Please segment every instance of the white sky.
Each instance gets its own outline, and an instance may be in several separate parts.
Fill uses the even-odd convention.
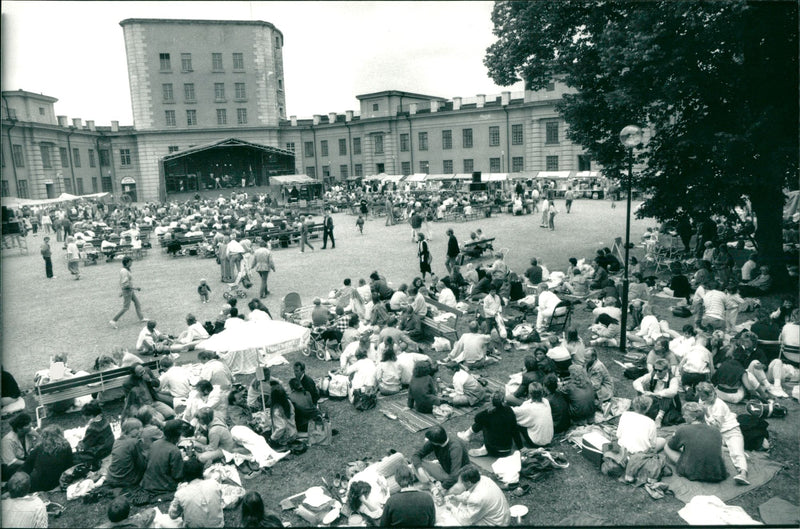
[[[486,48],[493,42],[491,17],[492,2],[35,2],[2,1],[2,90],[22,89],[57,97],[56,114],[95,120],[98,125],[109,125],[112,119],[123,125],[133,125],[123,36],[119,21],[128,18],[163,18],[261,20],[273,23],[285,36],[284,61],[287,114],[309,119],[314,114],[358,110],[355,95],[389,89],[403,90],[448,98],[498,94],[504,90],[521,91],[522,82],[510,87],[498,87],[489,79],[483,60]]]

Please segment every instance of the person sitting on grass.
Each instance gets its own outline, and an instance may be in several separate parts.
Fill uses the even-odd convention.
[[[157,356],[162,354],[166,354],[173,350],[178,351],[182,350],[182,344],[177,344],[173,345],[173,340],[167,335],[162,333],[156,329],[157,322],[153,320],[148,320],[145,326],[141,331],[137,339],[136,348],[137,352],[144,355],[150,355]]]
[[[183,480],[187,484],[176,491],[169,508],[168,513],[171,519],[183,518],[184,527],[224,527],[223,498],[219,483],[214,479],[203,479],[204,467],[203,462],[197,459],[190,459],[184,463],[183,474]]]
[[[152,508],[142,511],[132,516],[130,514],[131,506],[127,497],[123,495],[114,498],[109,504],[107,511],[108,521],[98,526],[99,529],[108,529],[120,527],[131,528],[143,528],[152,527],[156,514],[156,509]]]
[[[85,463],[92,470],[98,470],[102,459],[111,454],[115,439],[110,425],[103,414],[99,404],[95,400],[83,405],[82,415],[89,419],[83,439],[78,443],[74,457],[74,463]]]
[[[21,469],[32,451],[39,441],[39,434],[32,427],[32,417],[27,413],[23,412],[19,412],[12,416],[8,423],[10,430],[3,437],[0,443],[2,462],[2,468],[1,472],[3,479],[8,479],[16,472]]]
[[[269,443],[273,448],[277,450],[285,448],[289,443],[297,438],[297,431],[294,407],[289,399],[285,389],[281,386],[276,384],[272,386],[270,399],[271,403],[270,413],[271,423],[271,432]]]
[[[175,365],[174,361],[171,357],[167,356],[160,361],[160,368],[163,371],[159,378],[159,391],[162,401],[167,400],[171,401],[173,408],[185,402],[191,392],[192,386],[190,382],[191,376],[190,372],[183,366]]]
[[[440,481],[444,490],[450,490],[458,481],[458,476],[461,469],[470,463],[468,451],[464,443],[456,436],[449,436],[441,426],[437,425],[428,429],[425,434],[426,442],[410,459],[419,480],[423,482]],[[424,460],[430,454],[434,454],[436,461]]]
[[[620,417],[616,433],[617,440],[620,446],[626,449],[628,453],[645,452],[649,450],[661,451],[666,443],[665,439],[657,437],[657,431],[655,422],[645,414],[652,407],[652,397],[640,395],[633,399],[630,410],[623,412]]]
[[[242,499],[241,512],[242,527],[250,528],[283,527],[283,524],[278,516],[274,513],[265,510],[263,499],[259,493],[254,491],[248,491]]]
[[[697,385],[697,395],[700,403],[705,409],[705,423],[716,428],[720,433],[723,441],[728,449],[731,460],[738,473],[734,478],[737,485],[750,485],[747,479],[748,465],[747,459],[744,449],[744,438],[736,414],[732,412],[724,401],[718,398],[714,388],[710,383],[702,382]]]
[[[3,527],[12,528],[48,528],[48,515],[45,503],[37,494],[31,494],[31,478],[26,472],[16,472],[8,481],[6,486],[9,497],[2,500],[2,515]]]
[[[528,397],[528,389],[530,384],[534,382],[541,382],[544,376],[539,368],[539,364],[534,355],[526,355],[524,359],[524,366],[525,370],[522,374],[522,378],[519,385],[512,395],[505,396],[509,405],[518,406]],[[535,352],[544,351],[544,347],[539,346]]]
[[[193,350],[196,345],[202,341],[209,338],[209,334],[203,325],[197,321],[196,317],[191,313],[186,316],[187,329],[178,336],[176,346],[172,347],[171,350],[188,351]]]
[[[207,351],[200,351],[198,354],[198,360],[203,364],[200,375],[200,379],[210,381],[212,385],[219,386],[221,390],[228,390],[234,382],[230,368],[224,363],[221,360],[215,352]]]
[[[453,388],[453,392],[450,397],[442,400],[456,407],[474,407],[483,401],[486,396],[485,388],[464,364],[457,364],[457,370],[452,379]]]
[[[407,306],[402,311],[399,322],[399,329],[406,332],[410,339],[419,342],[425,339],[424,331],[421,317],[414,310],[413,306]]]
[[[667,457],[676,467],[676,474],[692,481],[716,483],[725,480],[728,475],[722,455],[722,436],[718,429],[705,423],[705,409],[700,403],[688,402],[683,406],[682,413],[685,421],[684,425],[679,426],[664,448],[664,452]]]
[[[596,394],[596,409],[604,411],[609,407],[614,394],[614,382],[603,362],[598,359],[597,352],[590,347],[587,351],[587,360],[585,368],[588,376]]]
[[[236,445],[233,439],[226,423],[222,418],[216,417],[213,409],[206,407],[200,409],[197,413],[198,427],[195,436],[195,446],[201,448],[201,453],[197,457],[202,463],[207,464],[224,459],[223,451],[232,452],[236,451]]]
[[[503,391],[497,391],[492,396],[492,407],[483,410],[476,415],[472,426],[463,431],[457,433],[458,437],[466,443],[470,441],[475,433],[483,432],[484,443],[480,448],[468,450],[470,457],[490,456],[495,457],[505,457],[512,454],[514,447],[514,433],[517,427],[517,420],[514,411],[505,401],[505,397]]]
[[[139,400],[138,404],[151,406],[158,414],[159,420],[167,420],[175,417],[175,412],[170,406],[163,402],[159,401],[157,391],[160,386],[160,382],[150,369],[140,364],[136,364],[133,372],[123,386],[127,394],[126,398],[128,401],[135,400]],[[126,408],[129,407],[130,402],[126,402]],[[127,416],[133,416],[132,413]]]
[[[655,421],[657,427],[673,425],[682,422],[681,411],[681,401],[678,395],[679,383],[678,377],[674,375],[667,360],[659,357],[653,364],[653,370],[637,379],[633,383],[634,389],[639,393],[653,398],[653,404],[646,414]]]
[[[35,492],[44,491],[49,491],[59,486],[59,480],[62,473],[67,469],[73,466],[73,454],[70,444],[65,438],[61,427],[54,425],[50,425],[42,429],[38,445],[32,451],[23,465],[23,471],[30,475],[31,481],[31,490]]]
[[[386,325],[379,333],[379,342],[384,343],[387,337],[392,337],[395,345],[396,351],[402,351],[406,350],[411,351],[419,351],[419,345],[404,332],[397,328],[398,321],[396,317],[391,316]],[[382,350],[379,348],[377,352],[379,357],[381,356]]]
[[[663,359],[667,361],[670,369],[673,374],[677,373],[678,369],[679,361],[676,355],[669,349],[670,341],[669,337],[660,337],[655,343],[646,358],[646,365],[649,372],[653,371],[655,362],[659,359]]]
[[[289,388],[288,397],[294,407],[295,413],[295,422],[298,432],[307,432],[309,423],[318,413],[317,407],[314,403],[311,394],[305,389],[297,378],[293,378],[289,380]]]
[[[114,442],[111,454],[111,463],[106,475],[106,484],[113,488],[126,488],[138,486],[147,465],[140,436],[142,429],[142,423],[137,419],[131,418],[123,421],[121,426],[122,436]]]
[[[569,371],[569,380],[560,390],[564,395],[569,405],[570,415],[572,424],[583,425],[594,423],[596,393],[585,369],[579,366],[570,366]]]
[[[548,400],[544,399],[544,388],[539,382],[532,382],[528,390],[529,399],[525,401],[519,406],[512,408],[517,424],[515,439],[519,447],[539,447],[546,446],[552,441],[554,430],[552,416]]]
[[[164,437],[153,442],[148,456],[146,468],[141,483],[141,489],[147,493],[154,495],[173,493],[177,488],[179,482],[183,476],[183,468],[184,464],[181,450],[176,446],[181,437],[182,429],[182,421],[173,419],[166,422],[164,429]]]
[[[566,378],[568,375],[569,368],[572,364],[572,357],[569,351],[562,343],[558,336],[553,335],[548,338],[545,343],[548,345],[547,357],[553,360],[556,367],[556,371],[559,377]]]
[[[478,526],[482,525],[501,526],[510,526],[510,508],[504,493],[496,483],[490,478],[482,475],[474,465],[467,465],[461,470],[458,480],[459,489],[464,488],[465,494],[454,497],[455,507],[455,517],[460,526]]]
[[[414,486],[415,478],[413,473],[407,465],[400,465],[396,471],[394,477],[400,490],[392,494],[385,503],[378,527],[433,527],[435,523],[436,513],[435,503],[430,492],[418,490]]]
[[[553,372],[545,375],[542,383],[544,387],[546,400],[549,402],[553,425],[554,436],[565,432],[571,427],[571,418],[570,414],[569,403],[564,394],[558,391],[558,381],[557,377]]]
[[[677,370],[681,378],[681,383],[687,393],[693,395],[695,386],[700,382],[709,381],[710,377],[714,372],[714,365],[711,352],[706,348],[707,338],[705,334],[701,334],[694,337],[694,343],[686,349],[684,354],[679,363]]]
[[[473,320],[468,323],[468,332],[464,333],[454,345],[452,350],[447,357],[443,360],[437,362],[443,364],[464,363],[473,368],[479,368],[483,367],[489,363],[495,363],[496,360],[487,356],[487,346],[491,337],[487,334],[480,334],[478,331],[479,326],[477,321]]]
[[[397,393],[402,389],[401,382],[401,369],[397,361],[394,345],[394,341],[391,336],[387,336],[384,341],[381,361],[378,366],[376,376],[378,380],[378,389],[382,395],[392,395]]]
[[[760,297],[766,295],[772,287],[772,280],[768,266],[761,266],[759,269],[759,275],[755,279],[739,284],[739,293],[744,297]]]

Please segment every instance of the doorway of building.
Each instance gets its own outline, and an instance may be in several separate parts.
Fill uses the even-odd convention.
[[[136,183],[134,178],[130,177],[124,177],[121,181],[123,195],[126,195],[130,197],[131,202],[137,202],[137,198]]]

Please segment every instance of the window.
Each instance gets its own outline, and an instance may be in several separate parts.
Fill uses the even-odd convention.
[[[170,54],[168,53],[159,53],[160,67],[160,71],[171,71]]]
[[[511,141],[512,145],[523,145],[523,124],[514,124],[511,126],[511,130],[512,136]]]
[[[39,114],[43,116],[45,115],[45,111],[44,107],[39,107]]]
[[[194,83],[184,83],[184,97],[187,102],[193,102],[196,100],[195,93],[195,88]]]
[[[401,134],[400,135],[400,151],[403,152],[408,152],[409,150],[409,134],[405,133]]]
[[[165,113],[165,118],[166,126],[176,126],[176,114],[175,110],[166,110]]]
[[[471,128],[467,129],[462,129],[462,148],[473,148],[473,132]]]
[[[277,84],[278,82],[278,88],[279,90],[283,90],[283,84],[282,79],[278,79]]]
[[[312,142],[304,142],[304,149],[305,157],[313,157],[314,155],[314,143]]]
[[[96,163],[95,152],[93,149],[89,149],[88,152],[89,162],[89,166],[92,167],[96,167]]]
[[[192,62],[191,53],[181,53],[181,72],[192,72]]]
[[[243,53],[237,53],[235,52],[232,54],[233,58],[233,69],[236,70],[244,70],[244,64]]]
[[[306,167],[306,173],[309,177],[314,178],[316,178],[316,168],[313,166],[310,166]]]
[[[291,152],[295,152],[295,143],[293,142],[289,142],[287,143],[286,144],[286,150]]]
[[[410,161],[405,161],[401,162],[401,171],[402,175],[406,176],[411,174],[411,165]]]
[[[9,182],[6,180],[2,180],[0,183],[0,196],[5,197],[11,196],[10,195],[9,186]]]
[[[109,150],[105,149],[101,149],[100,151],[99,149],[99,156],[100,166],[102,167],[106,166],[110,166],[110,155]]]
[[[578,171],[591,171],[591,157],[588,155],[578,155]]]
[[[473,159],[464,159],[463,162],[463,172],[466,173],[472,173],[474,170],[474,163]]]
[[[546,170],[549,171],[556,171],[559,169],[558,166],[558,156],[546,156]]]
[[[491,157],[489,160],[489,171],[495,173],[499,173],[501,170],[501,159],[498,157]]]
[[[168,148],[168,152],[171,153],[173,153],[179,151],[179,146],[169,146]]]
[[[448,150],[452,149],[452,130],[442,130],[442,150]]]
[[[120,166],[131,166],[131,160],[130,149],[119,149],[120,162]]]
[[[418,150],[421,151],[427,151],[428,149],[428,133],[426,132],[419,132],[418,135]]]
[[[489,146],[495,147],[500,145],[500,133],[499,126],[489,126]]]
[[[42,161],[43,168],[47,169],[52,168],[51,150],[49,145],[40,144],[40,150]]]
[[[281,42],[280,37],[276,36],[275,39],[275,46],[276,48],[280,48],[281,46]]]
[[[235,83],[235,98],[238,100],[242,100],[246,99],[246,94],[245,83]]]
[[[330,166],[328,165],[324,165],[322,168],[322,174],[323,178],[327,178],[331,176],[330,173]]]
[[[106,192],[111,193],[113,192],[112,178],[109,176],[102,176],[101,179],[102,192]]]
[[[374,154],[384,154],[384,138],[382,134],[375,134],[374,137]]]
[[[326,140],[321,140],[320,144],[321,156],[327,156],[329,155],[328,146],[328,141]]]
[[[62,168],[68,168],[69,166],[69,156],[67,148],[63,147],[59,147],[60,160]]]
[[[344,180],[348,178],[348,166],[346,165],[340,165],[340,166],[339,170],[341,179]]]
[[[25,167],[24,155],[23,150],[21,145],[12,145],[12,155],[14,166],[19,168],[21,167]]]
[[[77,176],[76,180],[77,190],[77,194],[79,195],[84,195],[83,179]]]
[[[243,108],[238,108],[237,111],[237,124],[241,125],[246,124],[247,124],[247,109]]]
[[[554,91],[555,89],[555,83],[552,81],[550,81],[546,86],[546,91]]]
[[[64,177],[66,178],[63,178],[63,186],[66,192],[71,194],[73,192],[72,185],[72,181],[68,178]]]
[[[346,143],[346,139],[342,138],[338,140],[338,147],[339,155],[344,157],[347,153]]]
[[[95,193],[99,192],[98,188],[98,184],[97,177],[93,176],[92,178],[91,176],[92,188],[92,192]]]
[[[18,197],[21,198],[29,198],[27,182],[27,180],[21,179],[17,181],[18,185]]]
[[[372,106],[372,110],[374,111],[378,111],[379,109],[379,105],[378,103],[374,103]]]
[[[187,126],[194,126],[198,123],[197,122],[196,110],[187,110],[186,112]]]
[[[363,165],[361,164],[354,164],[354,175],[357,176],[363,176]]]
[[[78,148],[73,148],[72,155],[73,153],[73,163],[75,167],[81,167],[81,165],[80,152]]]
[[[353,139],[353,154],[356,155],[361,155],[361,139],[360,137],[356,137],[354,138]]]
[[[162,85],[162,96],[164,102],[174,102],[173,86],[172,83],[166,83]]]
[[[217,123],[219,125],[223,125],[227,124],[227,118],[226,109],[216,109]]]
[[[524,158],[520,156],[521,157],[512,157],[512,172],[522,172],[524,169]]]
[[[443,174],[452,174],[454,173],[453,166],[453,160],[443,160]]]
[[[222,53],[212,53],[212,71],[222,71],[223,69]]]
[[[214,83],[214,93],[215,101],[221,102],[219,101],[225,102],[225,87],[224,83]]]
[[[420,161],[419,163],[419,167],[420,173],[427,174],[429,174],[429,162],[427,161]]]
[[[546,133],[545,144],[559,144],[559,126],[558,122],[546,122]]]

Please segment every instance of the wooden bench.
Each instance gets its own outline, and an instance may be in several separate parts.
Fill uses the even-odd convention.
[[[80,376],[72,377],[36,386],[35,391],[38,404],[36,411],[37,427],[41,429],[41,422],[46,416],[46,406],[54,403],[77,398],[122,387],[134,370],[133,366],[129,366]],[[153,360],[141,364],[153,370],[158,370],[159,360]]]
[[[458,263],[456,264],[463,265],[469,259],[476,259],[481,257],[485,252],[494,250],[492,242],[496,241],[494,237],[490,238],[464,243],[458,257]],[[480,250],[480,254],[474,257],[466,254],[464,250],[469,250],[474,248]]]
[[[453,343],[458,340],[459,336],[457,330],[460,318],[466,313],[455,308],[443,304],[432,298],[427,298],[426,302],[430,308],[438,309],[439,312],[446,312],[456,315],[455,320],[451,319],[443,322],[437,321],[433,318],[429,316],[422,317],[422,325],[428,328],[433,335],[448,338],[452,338]]]

